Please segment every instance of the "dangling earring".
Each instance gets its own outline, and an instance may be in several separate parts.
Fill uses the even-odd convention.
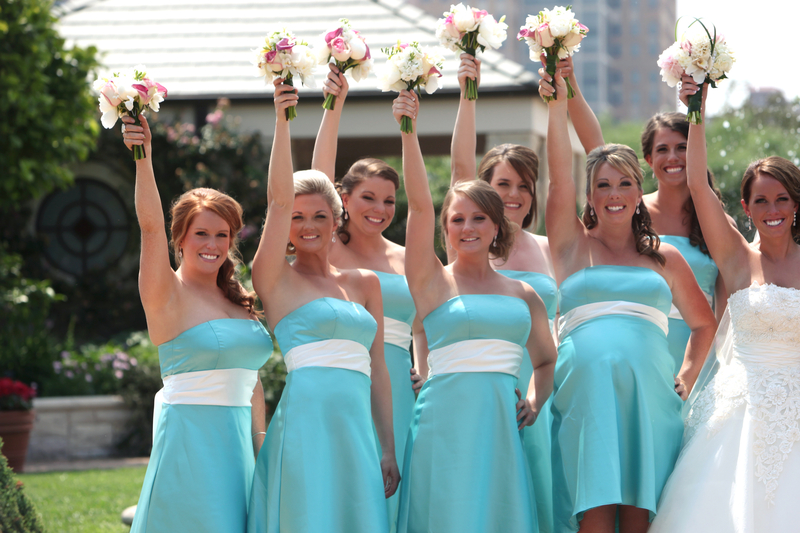
[[[179,257],[181,257],[182,259],[183,255],[182,248],[179,248]]]
[[[495,234],[493,241],[492,246],[496,248],[497,244],[497,234]]]
[[[639,205],[637,202],[637,207],[635,212],[637,215],[640,214],[640,210]]]
[[[343,212],[342,219],[345,221],[347,221],[349,218],[347,210],[344,210],[343,208]]]
[[[590,206],[590,217],[594,218],[595,214],[594,213],[593,207]]]
[[[332,241],[330,242],[335,243],[336,241],[336,236],[335,233],[332,237]]]
[[[797,215],[797,211],[795,211],[793,217],[793,226],[797,226],[796,221]]]
[[[748,231],[752,229],[751,220],[750,216],[748,216],[747,221],[746,228]]]

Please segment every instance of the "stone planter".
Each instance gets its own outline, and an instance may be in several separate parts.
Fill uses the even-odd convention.
[[[0,411],[0,437],[3,441],[2,448],[2,453],[6,456],[10,468],[16,472],[22,472],[24,468],[31,431],[33,427],[36,414],[34,410],[25,411],[23,410],[15,411]]]

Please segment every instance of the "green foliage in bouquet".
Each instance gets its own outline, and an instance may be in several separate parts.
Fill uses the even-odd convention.
[[[96,117],[96,99],[91,95],[89,80],[98,64],[94,47],[82,48],[75,46],[67,48],[55,28],[56,19],[51,13],[52,2],[47,0],[4,1],[0,5],[0,63],[2,70],[0,77],[0,140],[0,165],[4,175],[0,183],[0,209],[9,208],[71,182],[72,176],[65,164],[86,159],[94,145],[99,129]]]
[[[0,531],[7,533],[44,533],[45,529],[39,516],[31,501],[25,493],[23,483],[15,479],[13,472],[9,467],[6,458],[0,454]],[[3,442],[0,438],[0,448]]]

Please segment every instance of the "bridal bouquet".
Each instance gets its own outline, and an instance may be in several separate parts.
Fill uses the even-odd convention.
[[[93,88],[99,92],[99,108],[102,113],[101,122],[106,129],[112,128],[120,117],[127,114],[135,120],[137,125],[141,124],[137,116],[144,113],[148,107],[155,112],[159,111],[161,102],[167,97],[167,88],[147,77],[145,65],[138,65],[128,71],[113,74],[112,78],[100,78],[93,83]],[[146,158],[143,145],[133,145],[133,159],[138,160]]]
[[[338,69],[343,73],[350,71],[352,78],[356,81],[360,81],[366,78],[373,66],[370,51],[363,37],[357,31],[353,30],[348,20],[343,18],[339,22],[337,27],[323,34],[322,38],[324,42],[320,43],[316,48],[319,59],[319,64],[325,65],[333,58]],[[323,104],[323,109],[334,110],[336,95],[328,94]]]
[[[314,88],[316,84],[313,74],[318,61],[316,56],[306,42],[297,40],[292,32],[284,29],[271,32],[265,39],[265,45],[255,51],[255,57],[252,62],[257,68],[256,76],[263,76],[266,84],[272,82],[275,77],[285,78],[283,83],[293,86],[293,77],[299,77],[304,86]],[[293,120],[297,116],[295,106],[285,109],[287,120]]]
[[[726,79],[735,59],[723,36],[717,35],[715,27],[713,36],[699,19],[695,19],[680,38],[672,45],[661,54],[657,62],[663,80],[671,87],[675,87],[684,74],[689,75],[700,86],[698,92],[689,97],[687,119],[692,124],[702,124],[701,112],[703,84],[708,83],[713,89],[720,80]]]
[[[576,19],[571,7],[556,6],[551,10],[545,9],[536,16],[531,15],[527,17],[526,24],[522,26],[518,35],[518,40],[525,40],[530,48],[530,60],[539,61],[542,53],[546,53],[546,71],[551,77],[555,77],[556,67],[559,60],[572,56],[579,48],[581,42],[589,32],[589,28],[582,24]],[[574,98],[574,91],[568,79],[565,79],[568,98]],[[556,98],[555,92],[552,96],[544,98],[547,102]]]
[[[504,22],[505,15],[498,22],[488,12],[460,4],[452,5],[450,11],[443,13],[444,18],[438,20],[436,31],[436,35],[440,40],[441,45],[457,53],[461,50],[475,57],[477,49],[483,51],[487,48],[492,49],[498,49],[507,38],[507,26]],[[478,99],[477,81],[468,77],[466,85],[466,96],[469,101]]]
[[[431,94],[438,89],[438,78],[442,76],[442,72],[444,59],[441,55],[422,49],[418,42],[406,43],[399,43],[391,48],[384,48],[380,50],[388,56],[385,69],[379,77],[379,86],[383,92],[394,91],[399,92],[404,89],[412,91],[419,87],[424,86],[426,93]],[[401,122],[401,132],[406,133],[413,133],[411,117],[403,116]]]

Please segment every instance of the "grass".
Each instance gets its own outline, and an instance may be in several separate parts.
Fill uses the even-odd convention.
[[[94,470],[75,472],[60,472],[37,474],[22,474],[17,477],[24,483],[26,494],[32,499],[37,510],[42,516],[47,533],[125,533],[129,531],[129,527],[122,524],[120,516],[124,509],[137,503],[145,472],[146,466],[110,470]]]

